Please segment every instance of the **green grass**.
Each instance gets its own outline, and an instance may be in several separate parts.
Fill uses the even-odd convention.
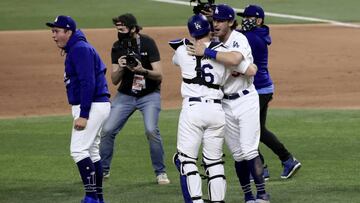
[[[45,23],[53,20],[59,14],[70,15],[76,20],[79,28],[108,28],[112,27],[111,18],[126,12],[130,12],[136,15],[141,26],[185,26],[188,18],[192,14],[192,10],[190,6],[172,4],[156,2],[148,0],[109,0],[105,1],[91,0],[29,0],[25,1],[21,0],[2,0],[0,3],[0,30],[19,30],[46,29]],[[243,8],[248,4],[259,4],[263,6],[266,12],[271,12],[294,15],[322,18],[347,22],[360,22],[360,17],[358,10],[360,6],[360,1],[356,0],[346,0],[344,1],[334,0],[256,0],[252,1],[248,0],[216,0],[216,3],[227,3],[232,6],[238,8]],[[274,17],[266,17],[266,23],[309,23],[301,20],[293,20]]]
[[[281,140],[292,153],[301,161],[303,166],[299,173],[292,179],[284,181],[280,179],[281,167],[277,157],[267,148],[260,146],[270,170],[271,177],[266,189],[271,193],[272,202],[279,203],[301,203],[306,202],[333,203],[342,202],[351,203],[360,202],[360,153],[358,149],[360,142],[360,110],[281,110],[277,109],[269,111],[268,126]],[[13,203],[31,203],[35,202],[48,203],[78,203],[83,194],[79,176],[75,165],[69,155],[70,129],[72,120],[70,116],[58,116],[56,117],[36,117],[12,119],[0,119],[0,202]],[[150,162],[148,145],[143,132],[142,116],[138,112],[133,115],[121,133],[117,136],[115,155],[113,161],[111,178],[104,183],[105,195],[108,202],[117,203],[167,203],[171,202],[181,203],[182,199],[177,170],[171,163],[172,154],[176,151],[176,136],[178,117],[179,112],[175,109],[161,112],[160,128],[164,142],[166,156],[167,172],[173,184],[165,186],[155,185],[155,179]],[[242,201],[242,195],[233,168],[233,160],[226,149],[225,165],[228,185],[226,199],[230,203]]]

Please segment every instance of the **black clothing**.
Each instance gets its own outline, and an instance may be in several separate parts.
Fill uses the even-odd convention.
[[[285,147],[277,138],[273,133],[266,128],[266,121],[268,106],[268,104],[272,99],[273,94],[271,93],[269,94],[259,94],[260,108],[260,122],[261,132],[260,141],[263,143],[275,153],[279,158],[282,162],[284,162],[290,158],[292,157],[292,156]],[[263,163],[264,163],[264,159],[261,153],[260,152],[260,156]]]
[[[153,70],[151,63],[155,62],[160,61],[160,56],[159,51],[154,40],[150,37],[146,35],[140,34],[140,38],[138,41],[138,46],[136,50],[136,48],[131,50],[139,57],[143,67],[149,70]],[[123,70],[125,71],[120,85],[118,89],[119,92],[126,94],[131,96],[140,97],[144,96],[155,91],[160,91],[160,87],[161,81],[158,81],[147,78],[145,78],[146,88],[136,92],[132,91],[132,87],[135,74],[126,68]],[[111,55],[113,65],[114,64],[118,64],[118,59],[122,56],[128,54],[128,50],[127,49],[122,42],[123,41],[117,40],[113,45]]]

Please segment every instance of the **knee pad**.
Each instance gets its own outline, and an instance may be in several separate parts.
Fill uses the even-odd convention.
[[[201,199],[202,195],[201,185],[202,185],[201,179],[196,164],[197,158],[192,158],[180,152],[177,152],[173,157],[173,161],[180,174],[180,182],[183,195],[183,196],[185,203],[191,203],[199,201],[203,202],[202,201]]]
[[[203,164],[206,174],[208,177],[208,195],[211,202],[224,202],[225,195],[226,189],[226,179],[224,171],[224,165],[223,167],[224,162],[221,158],[219,159],[210,159],[203,156]]]

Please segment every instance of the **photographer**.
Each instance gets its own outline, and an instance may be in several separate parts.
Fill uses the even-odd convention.
[[[114,85],[119,85],[117,95],[113,98],[112,102],[110,115],[102,128],[100,153],[103,163],[104,178],[108,178],[110,174],[110,165],[113,153],[115,137],[123,127],[128,119],[137,109],[140,110],[143,116],[145,127],[145,131],[149,144],[152,163],[156,176],[158,184],[166,184],[170,183],[165,171],[163,145],[158,126],[159,113],[161,109],[160,92],[160,87],[162,76],[160,58],[159,52],[154,40],[148,36],[138,33],[142,29],[137,23],[136,18],[131,14],[127,13],[113,18],[113,22],[118,32],[118,39],[113,45],[111,54],[112,62],[112,67],[111,78]]]

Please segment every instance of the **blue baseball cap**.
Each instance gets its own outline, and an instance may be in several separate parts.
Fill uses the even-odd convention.
[[[227,20],[231,21],[235,19],[235,13],[234,9],[229,6],[225,4],[220,4],[215,7],[213,15],[213,19],[218,21],[219,20]]]
[[[249,5],[247,6],[246,6],[243,12],[241,12],[237,13],[238,16],[247,17],[255,17],[264,19],[265,17],[264,11],[260,6],[256,5]]]
[[[49,22],[45,24],[49,27],[55,27],[62,28],[66,29],[71,30],[74,32],[76,29],[76,24],[74,20],[69,16],[60,15],[55,18],[54,22]]]

